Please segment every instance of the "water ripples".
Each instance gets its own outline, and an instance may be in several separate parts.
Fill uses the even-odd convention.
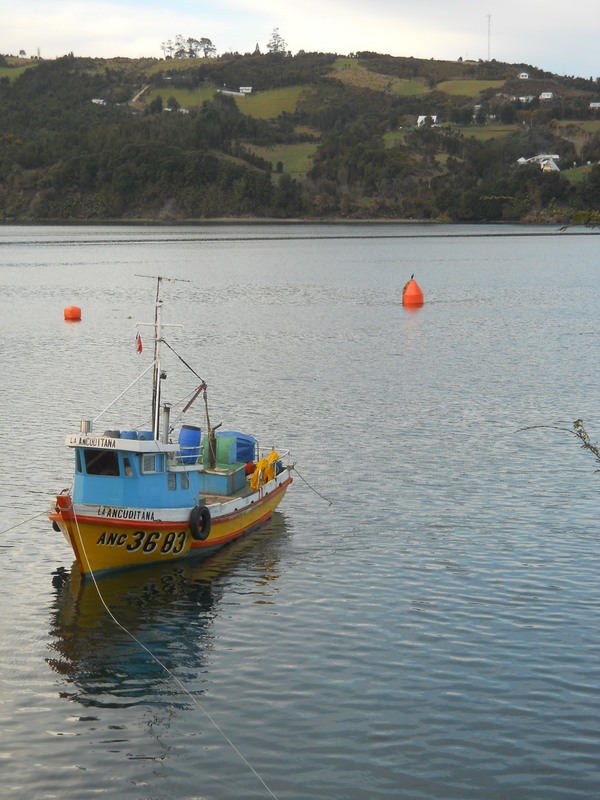
[[[168,340],[207,377],[217,417],[290,445],[300,474],[333,504],[315,495],[298,475],[280,510],[258,535],[236,543],[204,564],[167,567],[101,583],[103,595],[118,620],[183,682],[188,695],[107,616],[92,585],[80,586],[65,543],[53,535],[44,517],[2,536],[0,550],[5,558],[2,635],[0,710],[4,788],[14,799],[67,795],[218,800],[267,796],[262,787],[199,707],[206,709],[280,798],[364,800],[527,797],[531,800],[590,800],[600,783],[597,633],[600,624],[598,484],[593,461],[567,432],[529,426],[550,424],[567,429],[583,415],[591,433],[598,430],[597,238],[530,236],[449,236],[400,233],[373,239],[372,230],[328,235],[244,229],[166,231],[10,229],[2,241],[4,392],[3,506],[6,528],[36,514],[72,477],[64,435],[98,413],[140,366],[134,351],[135,321],[147,321],[151,290],[135,275],[156,269],[193,282],[168,285],[186,334],[171,333]],[[427,291],[424,309],[411,315],[401,307],[401,288],[415,267]],[[66,298],[82,306],[82,323],[72,326],[61,320]],[[180,374],[172,363],[168,383],[179,392]],[[564,265],[577,291],[564,295]],[[134,394],[136,413],[143,414],[144,398]]]

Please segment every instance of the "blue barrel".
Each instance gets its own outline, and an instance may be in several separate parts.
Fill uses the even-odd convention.
[[[180,431],[178,439],[181,454],[180,459],[183,464],[191,464],[196,462],[200,453],[201,433],[200,427],[188,425],[183,425]]]
[[[125,439],[132,440],[137,439],[137,432],[133,430],[131,431],[122,431],[121,434],[121,439]]]
[[[139,431],[137,435],[137,439],[140,440],[153,440],[154,436],[153,431]]]

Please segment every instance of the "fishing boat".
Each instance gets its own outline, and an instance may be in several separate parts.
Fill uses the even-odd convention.
[[[199,424],[171,425],[173,407],[161,398],[162,381],[167,377],[161,365],[162,345],[174,351],[163,335],[162,310],[161,285],[164,278],[158,277],[153,328],[154,350],[152,362],[133,383],[152,370],[151,430],[127,429],[95,431],[91,421],[82,419],[80,431],[66,435],[65,445],[74,451],[75,468],[72,488],[57,494],[49,516],[55,530],[62,533],[73,550],[81,575],[98,577],[116,570],[207,555],[266,522],[283,498],[292,480],[288,450],[262,450],[255,436],[237,431],[220,431],[221,423],[212,427],[209,414],[206,383],[182,358],[177,356],[199,381],[178,418],[182,418],[201,395],[204,400],[204,436]],[[138,348],[141,352],[141,339],[138,332]],[[126,389],[105,411],[125,394]]]

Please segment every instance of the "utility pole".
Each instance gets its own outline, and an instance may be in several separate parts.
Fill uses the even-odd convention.
[[[488,26],[488,59],[487,57],[488,63],[490,60],[490,38],[491,18],[491,14],[487,14]]]

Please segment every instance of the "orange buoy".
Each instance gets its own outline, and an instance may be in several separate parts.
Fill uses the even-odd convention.
[[[64,319],[68,321],[81,321],[81,309],[76,306],[69,306],[64,309]]]
[[[414,274],[404,287],[402,297],[403,305],[406,307],[411,307],[413,308],[423,306],[423,295],[422,291],[414,279]]]

